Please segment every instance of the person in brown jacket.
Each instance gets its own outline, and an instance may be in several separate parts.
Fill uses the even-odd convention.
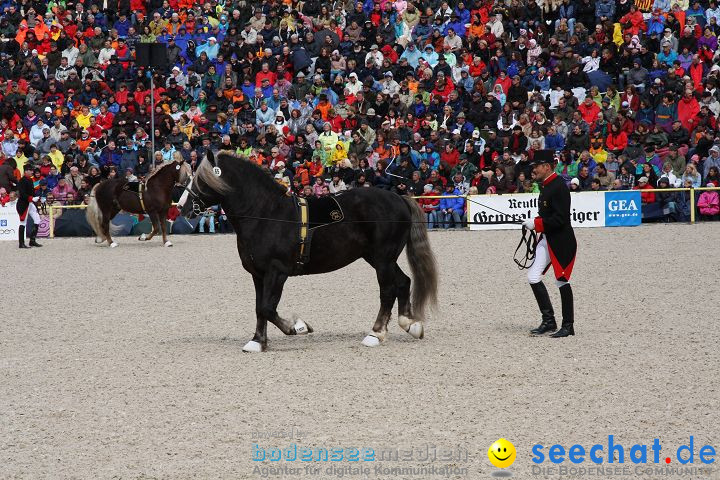
[[[16,189],[17,179],[15,175],[16,163],[14,159],[8,159],[0,165],[0,188],[5,188],[9,192]]]

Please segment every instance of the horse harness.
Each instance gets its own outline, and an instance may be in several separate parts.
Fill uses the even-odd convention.
[[[147,190],[147,186],[145,182],[126,182],[121,189],[133,193],[137,193],[143,214],[147,212],[144,202],[144,194]],[[122,210],[120,206],[117,198],[115,198],[114,201],[117,207]],[[137,190],[134,189],[134,184],[137,183]]]
[[[143,212],[146,212],[146,208],[144,202],[144,192],[147,188],[145,182],[139,182],[138,190],[138,194],[141,207]]]
[[[313,200],[313,209],[310,209],[307,198],[292,195],[297,207],[299,220],[298,229],[299,251],[298,260],[293,269],[294,275],[302,275],[305,267],[310,262],[311,245],[313,234],[319,228],[343,221],[345,217],[342,208],[336,198],[332,196]]]

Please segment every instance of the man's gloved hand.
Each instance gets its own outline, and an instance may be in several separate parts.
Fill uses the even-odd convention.
[[[36,196],[32,198],[33,203],[37,203],[39,200],[39,196]]]
[[[533,218],[528,218],[523,222],[523,226],[529,230],[534,230],[535,228],[535,223]]]

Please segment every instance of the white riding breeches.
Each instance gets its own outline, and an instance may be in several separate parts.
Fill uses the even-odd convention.
[[[26,226],[28,217],[32,217],[34,224],[39,226],[41,222],[40,216],[39,215],[35,204],[31,202],[29,206],[27,215],[25,216],[25,220],[21,221],[21,226]]]
[[[547,241],[545,235],[542,235],[541,239],[536,246],[535,259],[533,263],[529,269],[527,274],[529,283],[534,284],[541,282],[543,276],[551,262]],[[556,280],[557,288],[569,283],[567,282]]]

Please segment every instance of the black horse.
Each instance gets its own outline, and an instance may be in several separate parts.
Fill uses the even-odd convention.
[[[437,275],[436,262],[429,243],[424,213],[414,200],[380,189],[357,188],[334,197],[323,199],[308,199],[309,213],[300,206],[302,200],[287,193],[286,189],[255,164],[228,152],[220,151],[215,159],[211,153],[202,161],[179,203],[183,214],[220,203],[237,235],[238,250],[243,266],[253,277],[256,293],[256,329],[253,339],[242,348],[247,352],[263,352],[267,346],[267,321],[271,322],[287,335],[312,333],[312,328],[300,319],[294,322],[279,317],[277,310],[285,282],[291,276],[323,273],[340,269],[361,258],[375,268],[380,289],[380,309],[371,331],[362,342],[365,346],[377,346],[384,340],[396,297],[398,301],[398,324],[415,338],[423,338],[426,307],[434,307],[437,302]],[[411,308],[411,280],[399,267],[397,260],[406,245],[408,258],[414,279]],[[313,222],[314,213],[325,210],[329,212],[326,222]]]

